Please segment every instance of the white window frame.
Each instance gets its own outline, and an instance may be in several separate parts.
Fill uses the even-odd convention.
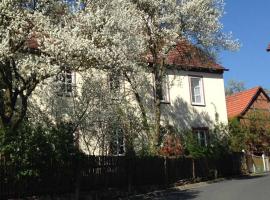
[[[201,76],[189,76],[189,80],[190,96],[191,104],[197,106],[195,105],[200,106],[205,106],[205,97],[204,90],[203,77]],[[195,88],[192,88],[192,79],[199,79],[199,93],[201,101],[200,102],[196,102],[196,97],[194,102],[193,99],[193,98],[195,94],[194,95],[195,91]]]

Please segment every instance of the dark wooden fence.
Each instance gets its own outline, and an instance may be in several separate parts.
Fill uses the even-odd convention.
[[[241,167],[243,156],[241,153],[236,153],[225,156],[220,159],[212,159],[208,158],[194,159],[187,157],[174,158],[152,157],[123,157],[94,156],[84,157],[80,159],[72,159],[67,162],[58,163],[48,162],[47,165],[40,166],[36,174],[19,176],[17,172],[22,170],[23,166],[10,164],[0,159],[0,199],[4,199],[10,197],[14,198],[32,195],[42,195],[70,193],[75,192],[75,188],[79,187],[81,191],[86,191],[99,190],[109,188],[117,188],[121,189],[134,188],[147,185],[161,185],[173,183],[177,181],[196,178],[212,178],[214,172],[219,176],[227,176],[236,175],[241,173]]]

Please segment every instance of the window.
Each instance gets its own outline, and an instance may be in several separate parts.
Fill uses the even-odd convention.
[[[169,93],[170,95],[169,86],[169,78],[167,74],[165,75],[164,76],[162,80],[161,96],[160,102],[161,100],[161,103],[170,103],[170,97]],[[156,91],[154,95],[155,97],[156,99]],[[155,79],[154,80],[155,82]],[[154,90],[155,92],[155,89]]]
[[[109,149],[110,155],[123,155],[125,154],[124,137],[123,130],[120,128],[115,128],[112,132],[112,133]]]
[[[189,77],[190,86],[190,90],[191,98],[192,105],[205,105],[204,95],[203,84],[203,78],[201,77]]]
[[[57,77],[57,80],[59,84],[59,92],[58,92],[60,96],[72,96],[70,95],[74,94],[75,88],[75,73],[70,70],[71,69],[65,68],[64,69]]]
[[[120,96],[121,88],[121,83],[120,78],[121,76],[119,72],[112,72],[108,74],[107,78],[108,82],[109,92],[111,96],[111,100],[113,100],[115,102],[119,102],[120,100],[121,94]]]
[[[162,89],[161,94],[162,92],[162,97],[161,101],[167,103],[171,102],[170,101],[169,96],[169,79],[168,75],[164,75],[162,82]]]
[[[203,147],[206,147],[208,145],[209,139],[209,129],[207,128],[193,128],[193,133],[194,131],[195,136],[197,139],[199,145]]]

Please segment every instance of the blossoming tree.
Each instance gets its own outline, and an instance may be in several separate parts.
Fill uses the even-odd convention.
[[[150,58],[150,63],[155,81],[154,85],[155,89],[155,119],[154,144],[157,148],[160,144],[161,140],[160,127],[161,110],[162,86],[162,81],[165,69],[165,61],[167,53],[170,51],[179,40],[186,40],[193,44],[202,48],[210,54],[215,53],[219,50],[224,49],[234,50],[239,48],[238,40],[233,40],[231,34],[224,34],[222,31],[223,27],[220,20],[224,13],[224,0],[169,0],[165,1],[161,0],[130,0],[137,6],[137,10],[140,14],[142,24],[144,32],[143,36],[147,45],[146,48]]]
[[[50,0],[20,1],[5,0],[0,2],[0,115],[0,126],[16,129],[26,114],[29,98],[38,85],[45,80],[60,73],[67,65],[71,70],[82,71],[94,68],[108,72],[121,73],[130,84],[141,112],[145,129],[149,127],[145,108],[142,102],[142,98],[137,89],[143,81],[137,83],[133,82],[139,80],[133,76],[139,76],[144,72],[143,68],[148,68],[145,54],[150,56],[150,66],[155,78],[155,120],[154,143],[157,148],[160,144],[160,122],[161,114],[160,110],[162,87],[162,80],[165,69],[165,59],[168,52],[179,40],[184,39],[211,52],[221,49],[238,49],[238,42],[231,39],[231,35],[222,33],[222,26],[220,19],[224,12],[224,0],[102,0],[94,1],[90,0],[78,1],[54,1]],[[75,3],[70,7],[70,2]]]

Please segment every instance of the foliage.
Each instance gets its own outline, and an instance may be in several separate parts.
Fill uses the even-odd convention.
[[[168,126],[162,127],[163,142],[162,140],[161,146],[159,152],[160,155],[165,156],[179,156],[183,155],[184,151],[183,149],[182,138],[177,134],[177,130],[172,126],[170,125],[166,125]]]
[[[232,95],[232,94],[240,92],[245,90],[246,89],[245,84],[245,83],[241,81],[229,80],[227,84],[227,86],[225,90],[226,96]]]
[[[254,110],[247,113],[245,118],[241,119],[231,119],[229,125],[230,123],[230,148],[235,151],[240,151],[244,150],[248,152],[262,152],[269,153],[270,135],[269,113],[262,110]]]
[[[246,141],[249,136],[249,132],[248,129],[247,129],[242,126],[237,118],[234,118],[229,120],[229,130],[230,128],[229,135],[229,146],[232,151],[236,152],[240,152],[243,150],[247,150],[247,146]]]
[[[264,89],[267,95],[270,96],[270,90],[268,89]]]
[[[194,133],[190,131],[191,132],[186,132],[184,138],[185,136],[185,154],[194,158],[206,157],[205,156],[207,155],[208,151],[207,147],[201,146],[198,141],[197,137]]]
[[[12,132],[9,130],[1,131],[0,140],[0,154],[5,158],[6,162],[20,166],[18,173],[18,176],[37,176],[41,175],[42,169],[46,169],[49,165],[49,164],[54,162],[61,163],[67,162],[69,160],[76,154],[79,153],[77,149],[74,145],[74,138],[69,129],[69,125],[62,124],[57,127],[49,128],[45,128],[40,125],[33,127],[33,125],[26,122],[24,122],[16,132]]]
[[[219,158],[228,153],[229,153],[228,142],[227,130],[227,126],[223,124],[216,124],[213,130],[210,130],[209,135],[207,141],[207,145],[205,146],[201,146],[198,141],[197,134],[196,136],[193,132],[189,132],[185,133],[185,154],[191,156],[195,158],[206,157],[210,157]]]
[[[216,123],[213,130],[210,133],[210,142],[209,151],[210,157],[220,158],[225,155],[231,152],[229,148],[228,135],[229,130],[227,124],[220,123]]]

